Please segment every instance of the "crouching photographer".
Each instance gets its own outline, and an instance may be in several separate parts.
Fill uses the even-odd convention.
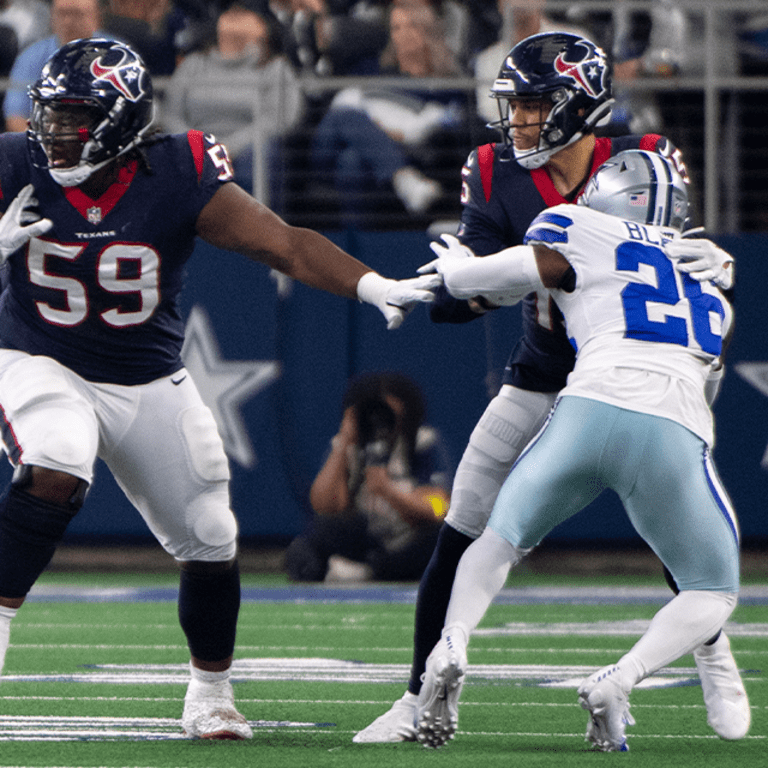
[[[310,490],[310,501],[314,514],[306,530],[291,543],[286,554],[286,569],[292,581],[410,581],[419,579],[431,555],[442,520],[448,508],[450,483],[449,465],[437,431],[424,423],[425,402],[418,384],[400,373],[384,372],[361,376],[351,382],[343,401],[340,428],[331,441],[329,453]]]

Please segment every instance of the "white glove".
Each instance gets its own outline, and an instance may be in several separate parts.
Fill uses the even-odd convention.
[[[459,299],[470,299],[482,297],[495,306],[510,306],[519,302],[524,296],[533,291],[543,289],[532,246],[514,246],[484,257],[477,257],[453,235],[442,234],[443,243],[435,241],[429,245],[439,258],[424,265],[417,271],[422,274],[436,272],[442,277],[445,287],[452,296]]]
[[[399,327],[418,302],[430,303],[435,300],[434,291],[443,282],[439,275],[426,275],[421,277],[398,280],[385,278],[375,272],[367,272],[357,283],[357,294],[360,301],[372,304],[380,310],[387,321],[387,328],[391,330]]]
[[[684,237],[670,242],[665,246],[665,250],[670,257],[676,260],[676,267],[678,271],[689,274],[691,278],[699,282],[711,281],[720,288],[726,290],[732,287],[734,282],[734,260],[731,255],[707,239],[689,239]]]
[[[431,250],[439,257],[423,265],[416,272],[421,275],[435,273],[445,276],[446,272],[450,273],[452,269],[458,268],[465,263],[467,259],[476,258],[472,250],[462,244],[455,236],[448,234],[441,234],[442,243],[436,240],[430,243]]]
[[[35,211],[29,210],[37,205],[37,201],[34,195],[34,186],[29,184],[21,190],[0,219],[0,266],[4,263],[10,255],[28,242],[31,238],[39,236],[52,228],[53,224],[49,219],[42,219]]]

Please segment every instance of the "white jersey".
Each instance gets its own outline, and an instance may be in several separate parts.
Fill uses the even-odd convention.
[[[581,206],[559,205],[540,214],[529,227],[525,243],[541,244],[561,253],[571,263],[577,279],[574,291],[550,291],[565,317],[569,337],[577,353],[576,364],[561,395],[576,395],[676,421],[702,438],[709,445],[713,445],[713,420],[704,395],[704,384],[712,364],[721,354],[723,336],[732,319],[732,309],[720,291],[711,283],[699,283],[676,270],[664,251],[664,245],[680,235],[674,230],[625,220]]]

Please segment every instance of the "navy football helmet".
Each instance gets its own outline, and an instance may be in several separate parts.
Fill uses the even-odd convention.
[[[670,227],[682,232],[687,224],[689,207],[687,181],[682,177],[670,160],[655,152],[633,149],[618,153],[602,164],[593,175],[579,199],[578,204],[632,221],[654,225]]]
[[[86,180],[94,171],[140,144],[153,122],[153,91],[149,72],[139,55],[126,44],[104,39],[81,39],[63,45],[44,65],[40,78],[28,89],[33,106],[27,138],[32,160],[36,166],[48,168],[55,181],[64,186],[76,186]],[[70,168],[54,168],[46,151],[53,141],[81,141],[82,149],[79,162]],[[52,115],[69,110],[86,110],[91,127],[67,133],[51,131]]]
[[[488,126],[501,129],[506,146],[512,145],[509,105],[509,99],[542,99],[552,106],[549,113],[541,122],[538,146],[528,150],[514,150],[517,161],[528,169],[540,167],[556,152],[592,130],[609,122],[613,100],[609,69],[605,53],[592,42],[577,35],[566,33],[541,33],[527,38],[515,45],[506,58],[492,87],[490,95],[498,100],[500,120]]]

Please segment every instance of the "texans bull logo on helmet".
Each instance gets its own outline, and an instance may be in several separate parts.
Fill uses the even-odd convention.
[[[145,92],[142,83],[142,71],[134,56],[122,46],[114,45],[108,53],[91,62],[90,69],[96,81],[107,81],[127,99],[132,102],[137,102],[144,96]],[[111,65],[105,58],[114,58],[115,53],[122,53],[120,61]]]
[[[560,52],[553,62],[553,69],[560,75],[572,79],[577,87],[582,89],[593,98],[597,98],[605,89],[603,78],[606,68],[605,59],[600,50],[588,45],[587,41],[579,41],[585,43],[582,47],[584,54],[583,58],[577,61],[568,60],[565,52]]]

